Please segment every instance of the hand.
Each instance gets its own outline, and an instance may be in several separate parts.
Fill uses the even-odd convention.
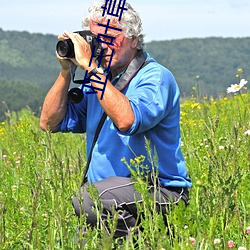
[[[74,64],[78,65],[85,70],[89,68],[89,64],[91,57],[92,52],[90,46],[82,36],[77,33],[73,33],[65,31],[63,35],[65,40],[65,37],[71,39],[74,45],[75,57],[76,58],[70,58],[70,59]],[[92,63],[92,67],[90,68],[96,67],[96,65],[94,61]]]

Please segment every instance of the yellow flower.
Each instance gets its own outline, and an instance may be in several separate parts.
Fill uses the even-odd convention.
[[[201,105],[200,107],[199,103],[195,103],[191,104],[191,106],[192,109],[198,108],[196,109],[201,109]]]
[[[130,163],[131,165],[135,165],[135,161],[132,159],[130,159]]]
[[[140,165],[141,161],[140,157],[136,157],[135,160],[138,165],[139,163]]]
[[[239,68],[237,69],[238,73],[243,73],[243,68]]]

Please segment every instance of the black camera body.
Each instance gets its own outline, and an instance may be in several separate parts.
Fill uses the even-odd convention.
[[[89,30],[85,30],[83,31],[79,31],[73,32],[80,34],[86,41],[90,46],[92,51],[92,53],[94,49],[94,53],[93,57],[98,60],[99,56],[100,56],[102,47],[100,42],[97,41],[97,37]],[[74,46],[73,41],[72,43],[71,39],[67,39],[58,41],[56,46],[56,50],[59,56],[64,57],[70,58],[74,58],[75,57]]]

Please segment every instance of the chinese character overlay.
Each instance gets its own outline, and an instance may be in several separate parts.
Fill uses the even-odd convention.
[[[126,0],[119,0],[119,2],[116,12],[115,11],[116,2],[118,2],[115,0],[106,0],[105,2],[105,6],[101,7],[103,10],[104,8],[102,16],[104,16],[106,11],[107,11],[107,15],[111,15],[117,17],[119,17],[119,21],[121,20],[122,14],[124,10],[126,10],[128,9],[124,7],[126,2]]]
[[[114,45],[113,42],[114,39],[115,41],[115,37],[107,35],[107,33],[108,29],[112,29],[114,30],[121,31],[123,30],[109,25],[110,24],[110,20],[109,18],[106,25],[104,24],[98,23],[99,26],[106,27],[105,32],[106,33],[102,34],[99,33],[97,37],[97,41],[100,42],[104,43],[108,45]],[[110,39],[110,42],[107,42],[107,38]],[[101,39],[101,37],[106,39],[105,40],[105,41]]]
[[[112,49],[112,55],[111,53],[109,64],[107,69],[106,70],[107,74],[106,75],[105,81],[101,81],[103,80],[96,74],[94,74],[94,75],[96,79],[94,80],[87,77],[88,73],[88,70],[86,70],[85,75],[83,82],[83,86],[90,88],[92,91],[87,92],[87,94],[92,94],[96,93],[97,90],[102,92],[101,98],[100,99],[102,100],[106,86],[107,81],[108,79],[109,71],[114,52],[114,49]],[[111,16],[119,17],[119,22],[121,19],[121,17],[124,10],[128,10],[123,6],[125,6],[126,0],[119,0],[118,8],[117,9],[115,14],[114,12],[117,0],[106,0],[105,5],[104,7],[100,7],[104,9],[102,17],[103,16],[104,16],[106,10],[108,15],[113,15]],[[113,36],[107,35],[108,30],[110,29],[118,31],[122,31],[123,30],[112,26],[110,26],[110,18],[109,20],[108,18],[106,26],[105,24],[98,23],[99,26],[106,27],[104,34],[99,33],[97,37],[97,41],[103,44],[104,43],[108,45],[114,45],[114,43],[113,43],[116,38]],[[91,65],[92,61],[94,57],[96,46],[94,46],[92,52],[91,58],[89,64],[89,68]],[[104,49],[102,49],[99,59],[98,68],[101,66],[101,63],[104,52]],[[90,83],[96,83],[100,84],[101,87],[95,87],[88,84]]]
[[[85,92],[88,94],[95,94],[96,92],[96,90],[102,91],[101,99],[102,101],[104,93],[109,74],[107,73],[104,81],[97,75],[99,74],[92,74],[94,75],[96,79],[91,79],[87,77],[88,73],[88,70],[86,70],[84,79],[83,84],[83,86],[90,88],[93,91]],[[114,50],[113,48],[109,63],[107,70],[108,73],[109,71],[112,60],[114,52]],[[95,87],[91,85],[87,84],[90,83],[96,83],[100,84],[101,87]],[[98,66],[98,67],[100,66],[101,58],[100,59]],[[103,56],[103,53],[102,54]]]

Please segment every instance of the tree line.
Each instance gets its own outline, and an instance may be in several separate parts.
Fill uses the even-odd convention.
[[[182,97],[187,97],[194,95],[199,97],[206,96],[212,96],[216,98],[226,93],[226,88],[232,84],[236,83],[241,78],[250,79],[250,38],[227,38],[212,37],[200,39],[196,38],[160,41],[153,41],[146,44],[145,50],[160,63],[167,67],[174,75],[177,81],[181,91]],[[55,48],[57,41],[57,37],[53,35],[47,35],[34,33],[0,30],[0,120],[4,119],[7,108],[11,111],[17,111],[25,107],[30,107],[38,116],[44,98],[48,90],[52,85],[58,74],[60,67],[55,55]]]

